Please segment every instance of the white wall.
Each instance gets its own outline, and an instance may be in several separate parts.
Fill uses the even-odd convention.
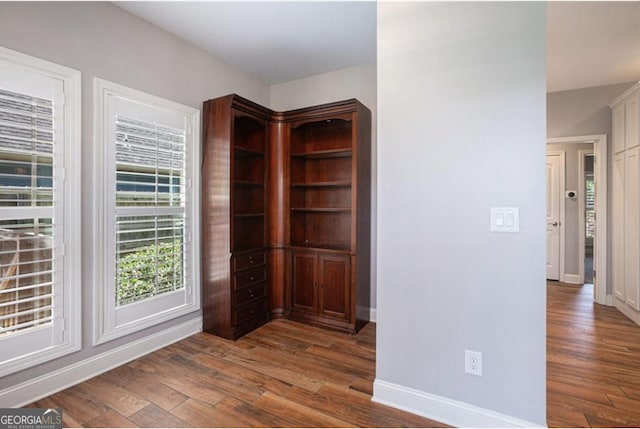
[[[241,71],[234,69],[207,53],[177,38],[107,2],[38,3],[34,2],[1,2],[0,7],[0,46],[15,50],[80,70],[82,74],[82,157],[83,161],[82,182],[82,225],[77,226],[83,235],[82,286],[82,315],[83,349],[77,353],[0,379],[0,390],[45,374],[124,344],[131,343],[159,331],[199,317],[197,312],[97,347],[92,347],[93,317],[93,297],[92,293],[94,262],[91,250],[95,240],[91,233],[97,218],[92,206],[92,198],[100,191],[94,189],[91,166],[94,153],[92,103],[92,78],[96,76],[200,109],[204,100],[236,92],[264,105],[269,104],[269,88]]]
[[[545,212],[544,208],[546,7],[544,3],[497,2],[493,3],[404,3],[382,2],[378,4],[378,332],[375,398],[460,426],[490,425],[545,424],[546,397],[545,272]],[[491,206],[520,207],[520,233],[490,233],[489,216]],[[464,349],[484,352],[484,377],[464,374]],[[468,405],[482,407],[483,413]]]
[[[372,203],[371,224],[372,222],[371,241],[372,254],[371,259],[371,306],[376,309],[376,231],[377,213],[376,209],[377,193],[377,159],[376,155],[377,141],[377,87],[376,64],[369,64],[339,70],[289,82],[277,85],[271,86],[271,107],[275,110],[281,111],[312,106],[320,104],[353,98],[357,99],[370,109],[372,113]],[[373,315],[375,319],[375,310]]]

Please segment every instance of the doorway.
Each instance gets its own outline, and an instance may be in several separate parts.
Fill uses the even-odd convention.
[[[551,210],[547,207],[547,278],[567,283],[582,284],[588,279],[592,279],[595,303],[612,305],[607,293],[606,249],[607,237],[606,223],[607,215],[607,142],[606,135],[592,135],[547,139],[547,174],[549,178],[549,155],[560,153],[558,170],[560,176],[557,181],[559,188],[557,231],[554,231],[553,219],[549,217]],[[549,276],[555,272],[549,268],[554,263],[553,254],[554,245],[553,237],[554,232],[558,234],[558,270],[557,277]],[[564,174],[570,160],[573,168],[578,172],[574,181]],[[567,248],[578,252],[571,259],[567,258]],[[566,222],[570,217],[578,222]],[[547,186],[549,199],[550,186],[548,181]],[[589,162],[593,166],[588,173]],[[567,153],[571,153],[571,159],[568,158]],[[587,272],[588,267],[592,267],[589,271],[590,277]]]

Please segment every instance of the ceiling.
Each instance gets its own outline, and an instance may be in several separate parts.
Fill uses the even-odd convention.
[[[246,2],[242,1],[212,2],[115,2],[116,5],[163,29],[208,51],[235,66],[251,73],[267,84],[276,84],[347,67],[376,62],[376,2],[353,1],[349,2],[327,1],[320,2],[298,1],[273,2],[269,1]]]
[[[549,92],[640,80],[640,1],[620,2],[549,2],[548,7],[547,36],[547,88]]]
[[[376,62],[376,3],[366,1],[344,1],[171,2],[140,2],[115,2],[118,6],[208,51],[235,66],[252,74],[267,84],[276,84],[347,67]],[[640,80],[640,0],[624,2],[549,2],[548,7],[547,38],[548,47],[547,70],[547,88],[549,92]]]

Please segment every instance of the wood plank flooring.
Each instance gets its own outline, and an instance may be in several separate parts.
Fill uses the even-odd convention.
[[[414,427],[445,427],[440,423],[370,402],[375,368],[375,324],[369,324],[357,336],[349,336],[279,319],[234,342],[204,334],[198,334],[35,403],[31,406],[63,408],[65,427]],[[615,309],[594,304],[592,287],[549,282],[547,320],[547,414],[549,427],[640,427],[640,328]]]
[[[375,324],[368,324],[358,335],[352,336],[332,332],[284,320],[269,323],[235,342],[204,334],[198,334],[138,359],[78,385],[31,404],[35,407],[62,407],[65,427],[447,427],[440,423],[371,402],[375,365]]]
[[[547,421],[549,427],[640,427],[640,328],[614,308],[593,304],[593,289],[592,285],[578,286],[548,281],[547,328]]]

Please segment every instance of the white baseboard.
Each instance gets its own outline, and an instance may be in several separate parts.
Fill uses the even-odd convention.
[[[566,283],[573,284],[583,284],[583,283],[580,278],[580,274],[564,274],[564,280],[562,280]]]
[[[606,305],[609,306],[615,306],[615,302],[614,297],[613,295],[607,295],[606,298]]]
[[[627,317],[640,326],[640,312],[636,311],[627,305],[626,302],[619,299],[615,299],[615,307]]]
[[[534,423],[458,401],[420,391],[418,390],[376,379],[374,383],[374,392],[372,401],[396,408],[456,427],[545,427]]]
[[[377,312],[376,308],[370,308],[370,314],[369,321],[375,323],[377,322]]]
[[[20,407],[58,392],[156,350],[169,345],[184,338],[202,331],[202,316],[178,325],[81,361],[52,372],[0,391],[0,408],[15,408]]]

